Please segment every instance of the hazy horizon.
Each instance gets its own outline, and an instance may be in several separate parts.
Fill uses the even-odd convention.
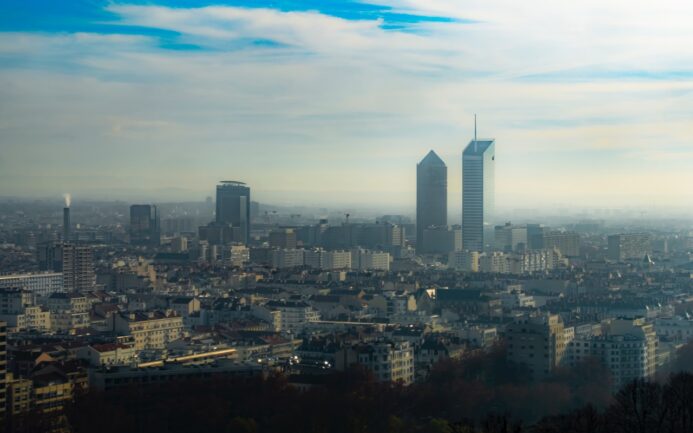
[[[693,201],[692,101],[693,80],[693,29],[688,21],[693,5],[675,1],[560,4],[553,2],[406,0],[259,2],[235,1],[191,2],[186,0],[74,2],[65,3],[9,1],[0,7],[0,98],[0,195],[45,198],[69,192],[78,197],[160,201],[199,199],[212,195],[217,181],[230,178],[248,182],[255,200],[272,203],[321,206],[354,205],[413,210],[415,199],[415,165],[433,148],[447,164],[450,214],[460,207],[461,151],[473,136],[473,114],[479,115],[479,136],[496,138],[496,202],[499,208],[587,208],[691,209]]]

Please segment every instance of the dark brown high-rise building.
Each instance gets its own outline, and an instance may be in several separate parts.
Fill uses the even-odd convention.
[[[250,189],[244,182],[230,181],[223,181],[216,187],[216,223],[219,224],[229,225],[235,228],[240,228],[241,239],[232,239],[237,242],[246,243],[250,240]]]
[[[155,205],[141,204],[136,204],[130,206],[130,240],[132,244],[141,245],[160,245],[160,219],[157,207]]]

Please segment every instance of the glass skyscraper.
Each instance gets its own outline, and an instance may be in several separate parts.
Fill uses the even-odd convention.
[[[160,219],[157,207],[155,205],[143,204],[135,204],[130,206],[130,235],[131,243],[143,245],[160,245]]]
[[[484,251],[484,223],[490,224],[493,217],[494,207],[495,150],[495,140],[491,139],[478,140],[474,139],[467,146],[462,155],[462,248],[471,251]]]
[[[417,166],[417,218],[416,222],[417,240],[417,251],[421,252],[425,250],[423,247],[423,236],[424,230],[430,227],[447,227],[447,167],[440,157],[432,150],[421,161]]]
[[[217,186],[216,193],[216,223],[228,225],[239,228],[243,237],[242,243],[247,243],[250,238],[250,189],[244,182],[230,181],[223,181]]]

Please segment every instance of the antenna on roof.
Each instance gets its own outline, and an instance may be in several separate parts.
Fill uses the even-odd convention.
[[[477,151],[477,117],[475,113],[474,115],[474,148],[475,154]]]

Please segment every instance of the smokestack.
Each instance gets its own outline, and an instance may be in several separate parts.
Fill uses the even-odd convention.
[[[63,241],[68,242],[70,239],[70,216],[71,196],[70,192],[63,194],[65,205],[63,212]]]
[[[70,208],[66,206],[63,210],[63,241],[67,242],[70,238]]]

